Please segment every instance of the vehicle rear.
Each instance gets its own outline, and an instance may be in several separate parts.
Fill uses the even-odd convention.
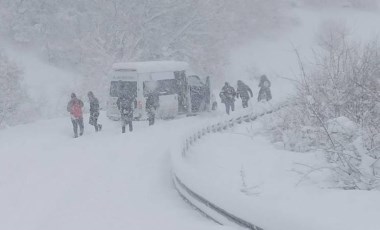
[[[110,119],[115,120],[120,120],[120,114],[119,110],[117,106],[117,100],[119,96],[124,94],[136,99],[136,103],[137,105],[138,89],[138,75],[136,72],[116,70],[111,73],[109,97],[107,103],[107,115]],[[142,112],[140,105],[140,110],[138,109],[138,105],[134,112],[134,118],[139,117]]]
[[[185,85],[181,83],[186,78],[185,71],[188,67],[188,64],[183,62],[167,61],[157,62],[154,61],[150,62],[115,63],[111,74],[110,91],[107,109],[107,114],[110,119],[117,120],[121,117],[116,104],[118,98],[122,93],[126,93],[136,98],[136,107],[134,111],[134,118],[137,120],[143,120],[147,119],[146,102],[149,94],[152,93],[157,97],[158,105],[155,117],[164,119],[176,117],[180,112],[186,111],[188,107],[184,99],[187,89]]]
[[[175,78],[174,72],[156,72],[150,74],[150,79],[143,82],[144,86],[144,98],[147,98],[149,93],[157,94],[158,98],[158,108],[156,112],[157,117],[162,119],[175,118],[178,114],[178,88],[177,81]]]
[[[206,78],[202,80],[199,76],[195,75],[191,75],[187,77],[190,94],[191,113],[197,113],[210,110],[211,100],[210,80],[209,77]]]

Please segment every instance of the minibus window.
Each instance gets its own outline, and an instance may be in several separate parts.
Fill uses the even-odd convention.
[[[112,81],[110,87],[110,96],[113,97],[120,97],[118,96],[122,94],[120,93],[125,93],[133,95],[135,98],[137,95],[137,82],[135,81]]]
[[[178,92],[178,87],[176,79],[164,79],[166,80],[149,81],[145,81],[143,85],[144,89],[143,88],[144,96],[147,96],[150,92],[154,92],[159,94],[160,95],[170,95],[177,94]]]

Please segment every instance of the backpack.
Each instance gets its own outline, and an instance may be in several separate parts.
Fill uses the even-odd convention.
[[[121,114],[126,115],[133,113],[132,101],[131,98],[127,97],[122,97],[118,99],[119,107]]]
[[[223,91],[219,93],[219,97],[221,98],[221,102],[224,103],[226,99],[225,93]]]
[[[77,100],[75,101],[74,101],[72,106],[71,109],[71,114],[72,114],[74,118],[78,118],[82,117],[82,110],[80,102]]]

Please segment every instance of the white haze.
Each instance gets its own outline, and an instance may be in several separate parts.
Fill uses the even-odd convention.
[[[31,50],[15,46],[5,42],[1,42],[0,45],[0,49],[14,62],[19,66],[23,73],[22,75],[23,79],[23,87],[26,88],[27,93],[34,107],[36,115],[41,118],[51,118],[66,114],[66,110],[65,105],[70,97],[70,93],[78,91],[81,85],[81,78],[80,74],[61,69],[50,64],[42,60],[36,53]]]
[[[378,36],[380,29],[380,14],[375,0],[209,0],[128,0],[66,0],[0,0],[0,52],[9,58],[16,66],[0,58],[13,69],[21,69],[20,79],[0,68],[0,74],[5,73],[6,83],[20,90],[16,96],[20,99],[0,108],[0,229],[13,230],[35,229],[42,230],[102,230],[149,229],[220,230],[237,229],[232,226],[220,226],[211,221],[184,202],[173,187],[172,173],[175,169],[191,188],[223,208],[268,230],[286,229],[305,230],[380,230],[378,218],[380,214],[378,189],[368,190],[348,190],[336,189],[336,183],[329,170],[315,170],[318,173],[308,174],[309,167],[330,168],[324,152],[313,149],[307,152],[288,151],[289,141],[272,140],[268,132],[286,133],[281,128],[289,123],[275,114],[202,139],[191,148],[185,158],[175,149],[185,142],[183,138],[220,119],[230,119],[219,100],[218,110],[210,113],[166,121],[160,120],[152,127],[144,121],[134,123],[134,132],[122,134],[120,124],[107,118],[105,111],[101,112],[99,123],[103,124],[103,132],[96,132],[88,123],[89,114],[84,114],[85,128],[84,136],[74,140],[70,118],[65,109],[71,92],[75,92],[84,102],[87,110],[86,91],[93,90],[103,106],[108,96],[107,73],[113,62],[174,59],[189,62],[196,71],[212,76],[216,96],[223,82],[228,80],[233,86],[239,78],[252,88],[254,95],[249,107],[254,113],[273,106],[295,93],[294,82],[300,74],[298,64],[294,51],[295,47],[307,63],[312,62],[312,50],[317,43],[317,35],[331,24],[345,24],[352,32],[352,40],[366,41]],[[264,106],[254,101],[258,91],[258,78],[265,73],[272,82],[273,100]],[[246,112],[237,99],[235,115]],[[300,139],[290,133],[290,138],[301,145]],[[0,98],[0,107],[8,101],[6,96]],[[367,163],[373,163],[374,158],[366,156]]]

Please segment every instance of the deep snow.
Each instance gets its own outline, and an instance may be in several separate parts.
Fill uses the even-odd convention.
[[[95,229],[218,229],[223,228],[206,219],[187,205],[178,195],[172,184],[170,173],[171,168],[169,156],[170,145],[179,133],[201,118],[196,117],[160,122],[156,126],[148,127],[147,122],[136,122],[135,132],[122,135],[119,123],[110,121],[102,115],[101,122],[104,128],[102,132],[97,133],[87,124],[84,136],[77,139],[72,138],[71,123],[69,117],[42,121],[3,130],[0,133],[0,229],[14,230],[19,229]]]
[[[173,187],[171,179],[170,150],[173,144],[177,144],[188,130],[192,130],[196,125],[213,121],[213,114],[205,117],[194,117],[168,121],[159,121],[156,126],[148,127],[146,123],[136,123],[135,132],[121,135],[119,123],[109,121],[103,114],[100,119],[105,129],[100,133],[94,133],[93,127],[86,126],[85,136],[77,139],[72,138],[71,124],[68,117],[45,120],[0,130],[0,229],[18,230],[31,229],[111,229],[227,229],[208,220],[184,203]],[[380,229],[377,219],[380,213],[377,205],[380,201],[378,192],[321,190],[308,179],[296,186],[300,178],[293,170],[296,162],[319,164],[322,158],[316,154],[301,155],[275,149],[263,136],[248,137],[243,134],[224,133],[207,137],[196,146],[183,164],[182,173],[192,188],[256,224],[266,229],[355,229],[376,230]],[[357,36],[365,39],[378,34],[380,26],[379,12],[363,12],[350,9],[317,11],[295,9],[299,25],[292,31],[272,39],[258,40],[234,53],[231,59],[231,80],[252,78],[253,73],[246,70],[256,69],[255,74],[266,73],[272,81],[274,98],[279,99],[293,92],[292,81],[298,72],[293,47],[299,48],[302,55],[308,56],[315,41],[314,36],[320,27],[320,23],[331,19],[347,21]],[[42,109],[48,117],[58,111],[65,113],[66,96],[76,88],[75,76],[52,67],[25,53],[6,49],[9,55],[23,65],[29,92],[34,100],[41,102],[41,98],[47,100]],[[256,82],[246,80],[257,95]],[[243,126],[237,133],[244,133],[247,126]],[[246,189],[241,177],[245,177]]]
[[[276,147],[262,134],[265,119],[260,119],[250,124],[243,124],[225,132],[207,136],[196,143],[186,155],[185,159],[176,168],[177,173],[185,183],[201,196],[222,208],[264,229],[272,229],[315,230],[319,229],[332,230],[353,230],[358,229],[373,230],[380,229],[380,224],[378,220],[379,213],[380,191],[348,191],[336,189],[331,187],[329,173],[322,153],[298,153],[286,151]],[[309,174],[311,168],[318,169]]]

